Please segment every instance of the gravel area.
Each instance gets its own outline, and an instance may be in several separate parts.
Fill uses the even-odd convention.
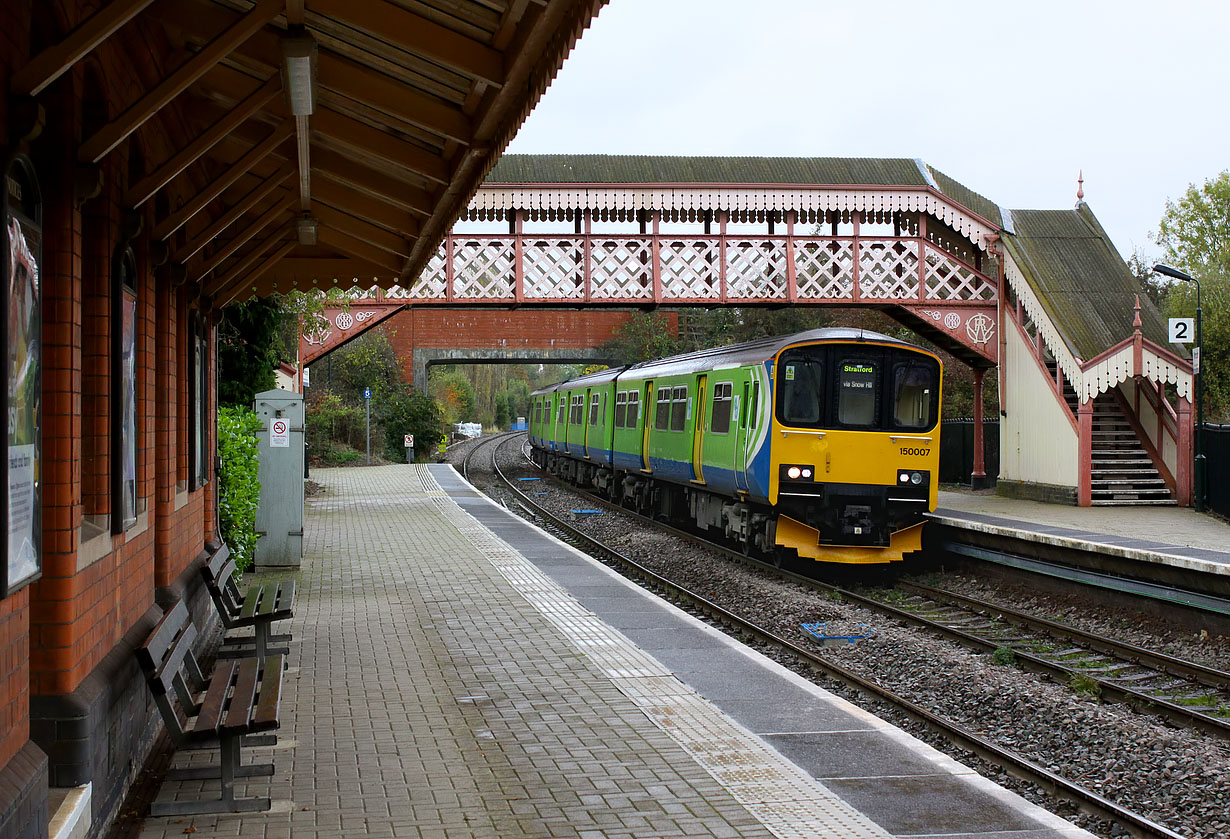
[[[616,512],[577,517],[568,511],[595,505],[545,479],[520,488],[542,493],[533,499],[564,519],[580,518],[585,531],[658,573],[784,637],[803,640],[802,622],[829,622],[830,633],[864,624],[874,637],[862,643],[823,651],[825,657],[942,716],[1187,837],[1230,837],[1230,743],[1196,732],[1172,728],[1159,718],[1098,701],[1011,666],[996,666],[991,659],[878,614],[823,595],[647,527],[638,519]],[[1085,595],[1049,596],[1011,585],[991,584],[968,572],[927,577],[928,582],[989,600],[1224,669],[1230,656],[1230,639],[1183,635],[1157,622],[1100,608]],[[1101,836],[1124,836],[1112,824],[1073,813],[1073,808],[957,749],[910,720],[843,687],[824,682],[823,687],[843,695],[1027,797]],[[537,476],[514,444],[501,447],[501,466],[511,478]],[[471,464],[472,478],[484,490],[490,481],[490,446]],[[449,459],[458,464],[475,442],[450,449]],[[491,493],[520,514],[521,508],[493,489]],[[815,674],[793,661],[783,661],[811,679]]]

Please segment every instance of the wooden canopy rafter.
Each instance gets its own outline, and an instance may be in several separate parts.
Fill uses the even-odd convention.
[[[373,273],[381,285],[410,284],[542,92],[604,0],[216,0],[101,0],[96,9],[12,75],[11,94],[38,98],[86,56],[97,50],[132,51],[154,41],[172,46],[158,75],[136,75],[120,84],[130,98],[75,150],[79,162],[95,166],[148,134],[182,139],[145,145],[150,165],[124,186],[124,205],[145,212],[150,238],[164,243],[175,275],[188,277],[219,305],[271,288],[320,287],[320,270],[357,277]]]

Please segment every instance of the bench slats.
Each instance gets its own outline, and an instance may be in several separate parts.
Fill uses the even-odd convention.
[[[284,671],[284,656],[278,654],[269,656],[264,659],[260,696],[252,720],[254,730],[265,730],[279,727],[280,698]]]
[[[241,733],[249,730],[257,684],[259,661],[252,657],[239,660],[238,674],[234,684],[234,689],[228,710],[221,726],[222,731],[230,733]]]
[[[231,685],[235,677],[236,665],[234,661],[220,661],[210,679],[209,685],[194,727],[194,732],[218,731]]]

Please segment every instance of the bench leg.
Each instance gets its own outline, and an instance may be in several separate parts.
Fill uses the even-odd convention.
[[[203,777],[220,777],[221,797],[215,800],[195,801],[156,801],[151,804],[151,816],[184,815],[268,811],[271,807],[271,798],[257,798],[237,799],[234,793],[234,782],[236,777],[271,774],[265,771],[265,766],[272,770],[272,765],[255,765],[245,767],[240,764],[241,751],[240,744],[242,737],[238,735],[223,736],[219,739],[221,761],[218,769],[203,769],[194,771],[207,771],[212,774]],[[191,773],[195,770],[178,770]]]

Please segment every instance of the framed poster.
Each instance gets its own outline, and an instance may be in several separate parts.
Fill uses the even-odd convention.
[[[5,313],[0,329],[0,341],[5,347],[6,385],[1,393],[7,438],[7,476],[0,498],[1,513],[7,522],[7,537],[3,541],[0,595],[6,596],[41,576],[41,337],[40,332],[41,198],[33,166],[26,157],[18,157],[6,163],[2,210],[3,230],[0,234],[0,253],[3,257],[3,305]]]

